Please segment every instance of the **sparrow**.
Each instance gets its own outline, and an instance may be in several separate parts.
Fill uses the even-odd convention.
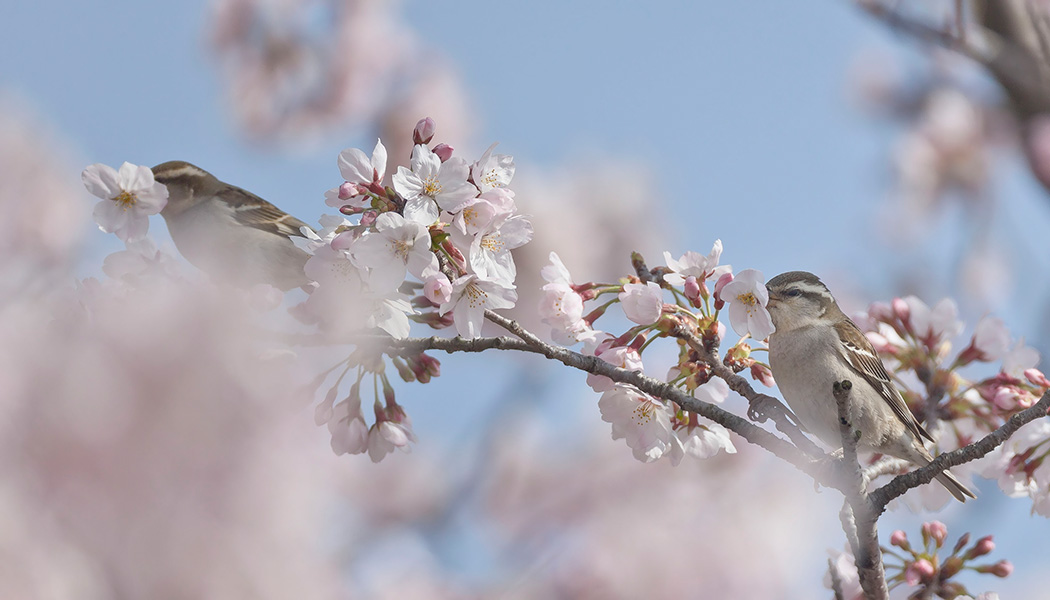
[[[249,191],[222,181],[203,169],[184,161],[168,161],[152,168],[155,180],[165,185],[169,191],[168,202],[161,212],[177,249],[192,264],[214,278],[241,286],[265,283],[286,291],[309,283],[303,268],[310,255],[295,245],[291,238],[304,236],[300,231],[306,224]]]
[[[802,270],[779,274],[766,283],[769,299],[767,307],[776,330],[769,338],[769,359],[773,376],[788,405],[806,429],[833,449],[842,447],[836,400],[833,395],[833,383],[844,380],[851,381],[849,421],[860,433],[858,448],[896,457],[920,466],[928,465],[933,458],[922,441],[933,439],[912,413],[891,380],[875,350],[864,334],[843,312],[828,289],[817,276]],[[945,471],[935,477],[959,501],[977,497],[949,472]]]

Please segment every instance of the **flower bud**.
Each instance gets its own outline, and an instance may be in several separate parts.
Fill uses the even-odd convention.
[[[721,275],[715,284],[713,293],[715,301],[714,306],[716,310],[720,310],[724,306],[724,302],[721,297],[721,293],[724,287],[733,280],[733,274],[728,272]]]
[[[442,143],[435,146],[432,150],[439,158],[443,162],[447,161],[453,154],[454,148],[446,144]]]
[[[962,550],[968,543],[970,539],[970,535],[968,532],[961,536],[958,540],[953,550],[953,554],[956,554]]]
[[[362,195],[364,193],[357,184],[349,182],[344,182],[338,189],[338,198],[341,200],[348,200],[356,196]]]
[[[962,570],[965,564],[962,558],[956,556],[952,556],[947,559],[941,567],[940,572],[940,579],[943,581],[953,576]]]
[[[698,306],[701,299],[700,290],[700,285],[694,276],[688,276],[685,281],[684,286],[684,293],[687,299],[688,299],[692,302],[694,306]]]
[[[909,565],[905,571],[905,580],[908,584],[913,586],[922,581],[929,581],[936,571],[932,564],[927,559],[920,559]]]
[[[427,117],[417,122],[413,131],[413,143],[417,145],[424,144],[429,144],[435,133],[436,125],[433,119],[429,117]]]
[[[378,211],[370,210],[363,213],[361,219],[360,224],[364,226],[369,226],[373,224],[376,220],[378,216]]]
[[[1006,560],[1002,560],[992,565],[990,572],[996,576],[1002,578],[1008,577],[1012,573],[1013,569],[1012,563]]]
[[[922,529],[924,540],[928,537],[934,540],[938,549],[942,546],[947,535],[947,531],[946,526],[941,522],[937,521],[933,521],[922,524]]]
[[[1039,370],[1035,368],[1031,368],[1024,371],[1024,374],[1028,381],[1034,385],[1039,386],[1045,389],[1050,388],[1050,380]]]
[[[891,302],[891,306],[894,316],[904,324],[906,328],[910,330],[909,320],[910,318],[910,308],[906,302],[906,301],[901,298],[894,298]]]
[[[890,544],[901,548],[907,551],[910,547],[905,531],[900,530],[895,530],[891,535],[890,540]]]
[[[750,372],[753,379],[760,382],[765,386],[771,388],[775,388],[776,384],[771,371],[768,367],[761,363],[755,362],[750,368]]]
[[[391,361],[396,368],[401,379],[406,382],[414,382],[416,378],[411,369],[405,362],[405,361],[395,356]]]
[[[995,546],[992,535],[988,535],[979,539],[972,549],[966,554],[967,559],[971,559],[991,553],[994,550]]]

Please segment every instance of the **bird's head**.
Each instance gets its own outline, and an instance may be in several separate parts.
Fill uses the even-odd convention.
[[[830,291],[816,275],[803,271],[791,271],[773,277],[766,284],[769,297],[767,308],[778,333],[818,324],[822,320],[836,316],[837,305]]]

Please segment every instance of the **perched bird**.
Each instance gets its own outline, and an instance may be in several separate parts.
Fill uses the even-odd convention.
[[[922,439],[934,440],[916,419],[895,387],[871,344],[857,326],[844,314],[827,288],[814,274],[795,270],[777,276],[766,283],[769,296],[768,309],[776,330],[769,338],[769,358],[773,376],[787,403],[806,429],[833,448],[841,447],[837,405],[833,393],[833,382],[848,380],[852,383],[849,418],[853,427],[861,433],[858,447],[903,459],[921,466],[929,464],[932,458]],[[959,501],[977,497],[949,472],[944,470],[936,479]]]
[[[165,185],[169,191],[168,203],[161,212],[174,242],[180,253],[195,266],[215,278],[238,285],[267,283],[286,291],[309,283],[303,269],[309,255],[290,240],[294,236],[303,237],[300,228],[306,224],[252,193],[221,181],[207,171],[184,161],[168,161],[152,168],[155,180]]]

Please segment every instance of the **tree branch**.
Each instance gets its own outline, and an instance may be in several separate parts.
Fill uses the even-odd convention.
[[[834,382],[832,391],[836,401],[841,439],[843,445],[842,472],[845,480],[841,486],[852,515],[851,524],[843,514],[844,529],[853,551],[861,585],[866,597],[871,600],[888,600],[889,594],[886,584],[881,549],[878,541],[877,520],[881,512],[874,509],[865,491],[864,474],[857,459],[857,446],[861,433],[854,428],[850,420],[850,394],[853,382],[846,380]]]
[[[671,336],[684,340],[693,349],[699,353],[703,361],[711,366],[713,374],[726,381],[730,388],[749,401],[748,417],[752,420],[761,423],[772,419],[777,429],[783,433],[803,452],[816,459],[824,459],[827,455],[803,433],[799,427],[797,417],[778,400],[771,396],[757,392],[746,379],[737,374],[714,356],[709,353],[702,340],[684,326],[680,325],[670,331]]]
[[[979,440],[952,452],[941,454],[928,465],[916,470],[899,476],[872,492],[869,496],[874,507],[879,513],[883,512],[888,503],[913,488],[930,482],[939,474],[949,468],[969,462],[983,457],[1002,444],[1022,426],[1038,418],[1045,417],[1050,406],[1050,391],[1047,391],[1036,404],[1016,414],[998,428]]]

